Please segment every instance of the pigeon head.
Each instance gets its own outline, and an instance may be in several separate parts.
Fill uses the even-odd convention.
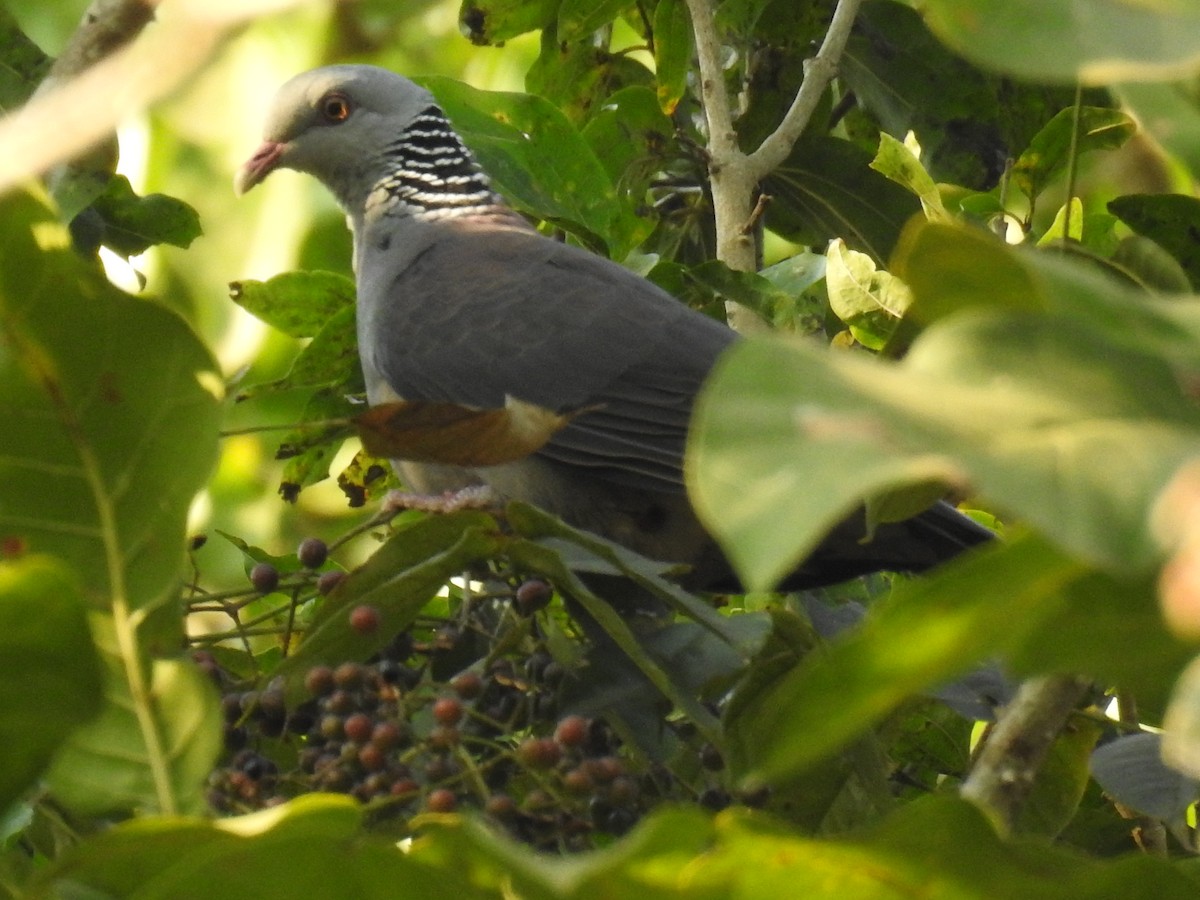
[[[313,175],[330,189],[344,209],[351,213],[361,211],[371,190],[395,169],[394,146],[406,127],[429,111],[441,115],[431,94],[411,81],[384,69],[362,65],[340,65],[315,69],[292,78],[280,88],[270,108],[262,145],[237,173],[234,186],[239,195],[250,190],[278,168],[287,168]]]

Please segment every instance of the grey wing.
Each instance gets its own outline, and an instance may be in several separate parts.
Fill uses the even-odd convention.
[[[694,311],[617,264],[534,233],[508,228],[481,232],[448,227],[409,254],[402,269],[360,281],[360,313],[372,322],[359,339],[365,358],[401,397],[482,407],[500,407],[507,395],[559,412],[586,409],[538,452],[544,457],[588,470],[597,477],[644,490],[682,492],[681,459],[694,397],[717,356],[736,337],[729,328]]]

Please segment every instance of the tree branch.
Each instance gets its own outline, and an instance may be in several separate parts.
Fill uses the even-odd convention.
[[[748,158],[756,180],[760,180],[780,165],[787,157],[814,114],[821,97],[838,70],[839,64],[862,0],[839,0],[822,44],[815,57],[805,62],[803,83],[786,115],[780,124]]]
[[[1076,676],[1056,675],[1031,679],[1022,684],[1012,702],[1006,707],[987,740],[969,776],[961,789],[961,794],[983,808],[1006,830],[1013,831],[1046,755],[1091,682]]]
[[[154,17],[154,11],[161,0],[93,0],[68,42],[55,61],[39,90],[46,90],[77,75],[132,41]]]
[[[861,0],[838,0],[829,29],[816,56],[806,64],[804,81],[782,122],[751,155],[743,153],[739,147],[721,60],[722,46],[715,25],[713,0],[687,0],[695,41],[701,84],[701,98],[708,130],[709,173],[713,200],[718,259],[736,271],[755,271],[758,260],[754,231],[744,226],[752,222],[758,183],[786,158],[814,112],[821,96],[836,72],[839,58],[843,51]],[[740,331],[762,330],[761,320],[735,304],[728,304],[729,323]]]

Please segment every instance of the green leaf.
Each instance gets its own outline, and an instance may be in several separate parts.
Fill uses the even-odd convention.
[[[1200,171],[1200,104],[1198,104],[1193,79],[1175,83],[1142,83],[1128,82],[1112,86],[1112,90],[1122,105],[1134,115],[1144,133],[1158,143],[1188,168],[1194,178]]]
[[[611,179],[633,209],[645,205],[647,189],[667,156],[677,150],[674,125],[659,107],[653,92],[648,87],[635,86],[621,89],[605,99],[602,107],[594,111],[581,134],[605,167]]]
[[[519,208],[569,229],[586,242],[602,241],[614,258],[623,258],[642,231],[642,224],[625,209],[610,177],[585,140],[561,111],[542,98],[526,94],[478,91],[452,79],[428,77],[419,82],[433,92],[462,137],[493,180],[497,189]]]
[[[1015,828],[1018,833],[1043,835],[1052,838],[1058,836],[1074,817],[1079,807],[1090,779],[1089,759],[1101,734],[1101,724],[1076,716],[1054,742],[1039,769],[1032,788]]]
[[[827,255],[826,279],[830,308],[845,323],[856,340],[870,349],[881,351],[895,332],[911,301],[911,295],[906,285],[886,271],[877,270],[872,260],[867,255],[850,250],[838,239],[830,243]]]
[[[355,283],[346,276],[331,272],[317,271],[298,271],[279,274],[264,282],[249,280],[230,283],[230,295],[233,300],[253,315],[286,334],[298,338],[312,338],[326,326],[330,319],[348,307],[353,307],[355,300]]]
[[[0,534],[31,551],[60,557],[84,578],[84,592],[93,610],[93,628],[109,656],[106,712],[96,724],[75,733],[56,766],[60,772],[103,723],[119,718],[121,725],[103,750],[111,755],[109,773],[120,770],[127,779],[99,780],[87,806],[114,808],[126,803],[170,810],[198,795],[198,781],[189,794],[183,783],[197,766],[179,768],[168,738],[187,725],[190,708],[156,705],[164,690],[176,700],[178,679],[161,680],[158,663],[151,674],[151,655],[177,652],[183,636],[178,596],[188,508],[215,461],[221,379],[211,356],[180,317],[157,304],[122,294],[76,256],[50,210],[30,194],[13,193],[0,204],[0,413],[6,424],[0,439]],[[151,790],[131,797],[124,789],[147,763],[155,773]]]
[[[86,607],[77,579],[60,563],[47,556],[28,556],[0,562],[0,659],[4,659],[5,675],[0,684],[0,810],[6,810],[49,765],[54,753],[72,731],[96,715],[101,707],[102,672],[87,622]]]
[[[1079,555],[1118,572],[1145,572],[1162,552],[1146,527],[1150,506],[1175,469],[1193,453],[1200,412],[1182,387],[1176,365],[1197,368],[1195,341],[1151,306],[1114,306],[1123,293],[1090,272],[1041,255],[1026,257],[999,250],[1010,284],[1032,288],[1012,298],[995,295],[1007,285],[995,280],[988,301],[999,305],[1057,305],[1062,311],[1042,316],[983,310],[943,317],[920,336],[901,365],[893,367],[851,354],[830,354],[776,340],[743,341],[724,355],[698,402],[686,470],[696,508],[748,585],[766,588],[815,548],[824,531],[849,514],[863,498],[907,484],[935,481],[970,488],[1001,510],[1019,516]],[[945,255],[930,252],[908,278],[920,309],[924,290],[957,292],[963,285],[948,278],[946,267],[923,269]]]
[[[561,39],[553,29],[548,29],[542,34],[541,53],[526,74],[525,87],[527,94],[535,94],[548,101],[565,115],[574,124],[582,126],[597,112],[608,105],[608,97],[612,94],[631,87],[651,88],[652,75],[641,63],[626,54],[614,53],[598,45],[592,37],[569,40]]]
[[[792,241],[820,246],[839,236],[852,248],[870,254],[880,265],[888,258],[905,223],[920,210],[920,202],[911,193],[870,168],[871,155],[847,141],[830,137],[805,137],[798,141],[790,157],[764,181],[764,190],[774,198],[767,210],[767,225]]]
[[[181,660],[156,660],[151,664],[145,697],[134,695],[129,686],[124,653],[110,624],[93,617],[94,628],[107,665],[104,710],[98,719],[74,733],[46,776],[55,800],[78,812],[100,815],[132,810],[201,813],[207,809],[203,788],[222,748],[222,715],[211,681],[192,664]]]
[[[413,860],[390,841],[368,837],[362,831],[360,806],[348,797],[317,794],[303,797],[279,807],[215,822],[182,818],[145,818],[121,824],[91,837],[41,874],[31,898],[76,896],[137,897],[146,900],[261,900],[265,897],[309,896],[332,900],[413,900],[449,891],[463,899],[495,896],[471,885],[463,873],[449,865],[437,868]]]
[[[479,45],[494,45],[533,30],[541,28],[553,21],[560,0],[463,0],[459,14],[460,31],[473,43]]]
[[[1069,163],[1075,126],[1075,108],[1069,108],[1061,111],[1037,133],[1013,166],[1011,174],[1014,183],[1033,201],[1038,197],[1052,178],[1064,170]],[[1078,157],[1090,151],[1120,148],[1136,133],[1137,126],[1132,118],[1121,110],[1084,106],[1079,111],[1078,135],[1075,139],[1074,149]]]
[[[685,0],[659,0],[654,12],[653,29],[655,67],[658,101],[662,110],[668,115],[673,113],[686,91],[694,49],[694,36]]]
[[[21,29],[9,10],[0,10],[0,100],[0,111],[11,112],[26,102],[48,71],[53,61]]]
[[[919,198],[926,215],[930,220],[947,220],[949,216],[944,206],[937,186],[920,161],[906,145],[887,134],[881,134],[879,149],[871,164],[872,168],[909,190]]]
[[[1060,207],[1053,221],[1037,242],[1038,247],[1068,241],[1082,242],[1084,229],[1084,211],[1082,201],[1077,197],[1072,197],[1069,202]]]
[[[114,175],[103,192],[91,206],[104,222],[102,243],[121,256],[129,257],[144,253],[151,245],[166,244],[186,248],[202,233],[198,214],[192,207],[178,199],[158,193],[139,198],[123,175]]]
[[[1200,199],[1180,194],[1128,194],[1109,201],[1108,209],[1138,234],[1155,242],[1175,258],[1182,266],[1194,289],[1200,289],[1200,248],[1195,237],[1200,233]]]
[[[921,9],[930,28],[954,50],[982,66],[1032,80],[1105,85],[1123,81],[1143,81],[1179,78],[1193,73],[1200,59],[1200,9],[1188,2],[1130,3],[1119,0],[1094,0],[1085,4],[1072,0],[929,0]]]
[[[558,40],[566,42],[586,40],[597,30],[607,25],[619,16],[627,4],[626,0],[561,0],[558,10],[557,29]]]
[[[1077,575],[1081,567],[1040,540],[1026,539],[996,547],[944,567],[936,576],[899,586],[885,604],[870,613],[862,626],[834,643],[827,653],[811,653],[793,667],[778,669],[772,683],[759,685],[736,704],[736,715],[726,720],[732,771],[766,783],[787,782],[881,721],[907,699],[948,680],[982,660],[1005,649],[1035,627],[1059,604],[1059,588]]]
[[[239,402],[269,393],[300,389],[335,388],[346,394],[364,394],[365,390],[358,353],[355,306],[348,305],[333,313],[309,343],[301,351],[284,377],[269,383],[251,386],[240,392],[237,398]]]
[[[60,556],[87,578],[86,591],[96,609],[109,610],[115,602],[146,613],[175,601],[182,562],[186,513],[215,460],[222,381],[211,356],[182,319],[162,306],[121,293],[76,257],[49,209],[28,194],[9,194],[0,211],[0,413],[6,423],[0,442],[0,532],[22,541],[30,550]],[[163,633],[164,647],[176,648],[181,624],[177,615]]]
[[[302,489],[322,481],[329,476],[329,466],[344,440],[357,434],[351,418],[363,411],[363,405],[352,403],[338,386],[319,388],[309,399],[294,430],[288,432],[282,439],[276,457],[286,460],[279,490],[285,500],[294,501]]]

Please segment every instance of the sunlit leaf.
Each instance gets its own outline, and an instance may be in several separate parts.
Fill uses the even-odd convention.
[[[1034,80],[1106,85],[1114,82],[1169,79],[1193,74],[1200,63],[1200,11],[1192,3],[1173,0],[1163,3],[1129,3],[1122,0],[1021,0],[1015,3],[1002,0],[932,0],[923,6],[923,13],[931,29],[957,52],[985,67]]]
[[[286,334],[299,338],[313,337],[337,314],[354,305],[355,291],[353,280],[337,273],[316,271],[312,272],[286,272],[275,276],[264,282],[248,280],[230,283],[230,298],[251,313]]]

